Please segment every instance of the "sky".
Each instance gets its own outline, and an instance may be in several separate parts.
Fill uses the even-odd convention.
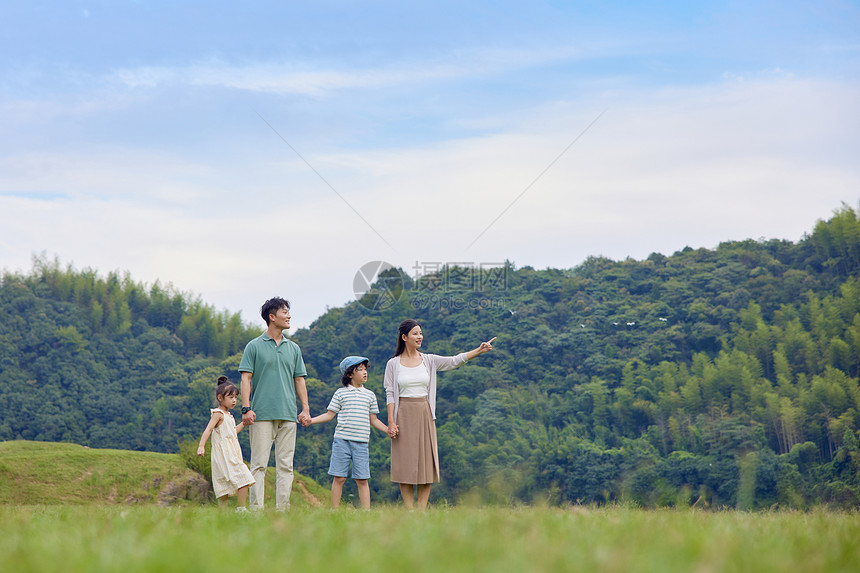
[[[257,308],[272,295],[291,299],[294,330],[355,299],[355,274],[368,262],[384,261],[414,276],[446,263],[478,268],[509,261],[518,267],[569,269],[596,255],[621,260],[751,238],[798,240],[842,205],[860,206],[860,2],[831,1],[735,2],[423,1],[207,2],[14,0],[4,5],[0,22],[0,269],[28,273],[35,255],[76,267],[125,273],[149,286],[157,280],[262,327]]]

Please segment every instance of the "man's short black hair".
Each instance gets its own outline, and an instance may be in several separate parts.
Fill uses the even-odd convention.
[[[270,314],[275,314],[282,308],[290,309],[290,305],[289,301],[280,297],[274,297],[264,302],[261,308],[261,316],[268,326],[270,323]]]

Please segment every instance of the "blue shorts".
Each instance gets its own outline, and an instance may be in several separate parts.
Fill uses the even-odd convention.
[[[369,446],[368,442],[359,442],[335,438],[332,445],[332,454],[328,473],[333,476],[340,477],[348,477],[350,462],[352,462],[352,478],[357,479],[370,479],[369,458]]]

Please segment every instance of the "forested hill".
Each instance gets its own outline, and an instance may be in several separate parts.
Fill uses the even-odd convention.
[[[18,439],[72,442],[94,447],[176,452],[179,439],[202,431],[217,376],[228,370],[236,377],[237,353],[262,329],[243,325],[239,315],[217,311],[193,297],[157,283],[149,287],[113,272],[104,277],[92,270],[77,271],[53,261],[38,258],[27,276],[5,272],[0,279],[0,440]]]
[[[496,335],[495,351],[439,377],[438,427],[443,480],[432,498],[472,496],[493,501],[597,502],[626,499],[645,505],[682,504],[741,507],[802,506],[824,502],[853,507],[860,505],[860,385],[860,213],[845,205],[798,242],[770,240],[725,242],[713,250],[685,248],[671,255],[653,254],[643,261],[592,258],[569,270],[538,270],[509,264],[492,269],[448,268],[417,281],[392,269],[364,299],[331,310],[295,335],[310,370],[308,382],[313,413],[322,413],[338,384],[336,367],[345,354],[363,354],[373,361],[368,384],[383,405],[382,371],[395,346],[397,325],[405,318],[417,318],[424,326],[426,351],[448,354],[467,350]],[[224,372],[237,381],[238,351],[260,330],[170,288],[137,284],[128,277],[62,268],[58,263],[39,260],[28,275],[4,273],[0,285],[0,439],[66,440],[92,446],[174,452],[181,438],[200,435],[215,378]],[[333,426],[326,424],[300,430],[296,469],[325,483]],[[371,441],[372,484],[377,498],[397,495],[388,480],[388,439],[376,432]]]
[[[454,267],[414,283],[393,273],[361,301],[330,311],[295,337],[318,378],[334,382],[337,362],[347,353],[366,355],[373,361],[369,385],[382,398],[381,379],[385,362],[393,353],[398,322],[410,316],[422,322],[427,351],[446,354],[467,350],[496,335],[495,350],[456,370],[440,374],[437,411],[443,482],[438,491],[452,497],[471,491],[486,498],[586,502],[626,498],[646,505],[684,503],[753,507],[824,502],[856,506],[860,497],[858,434],[860,403],[860,214],[845,205],[798,243],[776,240],[725,242],[714,250],[686,248],[669,256],[653,254],[643,261],[593,258],[570,270],[494,269],[484,272]],[[384,440],[377,440],[374,475],[386,475]],[[315,476],[322,479],[324,460],[320,458]]]

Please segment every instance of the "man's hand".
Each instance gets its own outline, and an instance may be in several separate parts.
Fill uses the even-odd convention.
[[[249,410],[244,414],[242,416],[242,423],[246,426],[253,425],[256,419],[256,415],[253,410]]]

